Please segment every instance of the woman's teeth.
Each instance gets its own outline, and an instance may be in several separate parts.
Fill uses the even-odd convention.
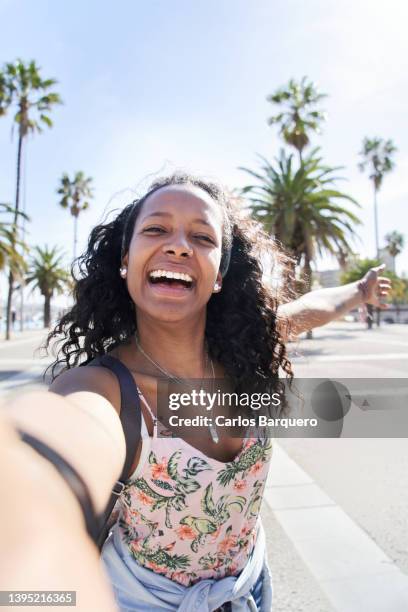
[[[188,284],[188,286],[192,284],[193,280],[191,276],[185,273],[181,273],[162,270],[156,270],[151,272],[149,276],[150,280],[158,282],[162,279],[171,280],[179,280],[183,282]]]

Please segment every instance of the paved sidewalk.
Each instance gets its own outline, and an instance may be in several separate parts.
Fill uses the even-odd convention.
[[[12,332],[10,340],[5,340],[5,331],[4,329],[0,331],[0,348],[10,346],[24,342],[29,342],[29,341],[38,337],[40,339],[48,333],[48,329],[35,329],[25,330],[22,332],[16,330]]]
[[[275,441],[271,468],[266,487],[265,500],[301,558],[312,574],[334,609],[339,612],[406,612],[408,608],[408,578],[368,535],[293,461]],[[321,608],[302,607],[298,610],[317,610]]]

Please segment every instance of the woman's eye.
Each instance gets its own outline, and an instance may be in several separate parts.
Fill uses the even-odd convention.
[[[165,232],[164,228],[156,226],[152,226],[152,227],[145,228],[143,231],[143,233],[150,232],[148,233],[153,233],[157,232],[162,233],[160,232]]]
[[[210,237],[206,235],[196,235],[196,238],[206,241],[212,244],[215,244],[213,239]]]

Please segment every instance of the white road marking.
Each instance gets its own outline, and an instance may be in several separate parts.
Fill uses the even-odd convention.
[[[45,369],[45,364],[37,364],[31,368],[25,370],[17,373],[5,379],[0,381],[0,395],[4,395],[10,392],[14,392],[19,391],[19,387],[27,384],[31,382],[41,384],[43,379],[38,380],[42,375]]]
[[[361,361],[401,360],[408,360],[408,352],[404,353],[381,353],[373,354],[369,353],[365,354],[361,354],[331,355],[312,355],[292,356],[290,358],[293,363],[303,361],[310,360],[314,362],[338,362]]]
[[[341,612],[360,612],[365,609],[374,612],[405,612],[408,608],[408,578],[362,529],[297,465],[275,441],[273,459],[265,490],[265,499],[305,563],[316,579],[335,609]]]
[[[386,344],[387,345],[404,346],[408,349],[408,341],[390,340],[388,337],[384,339],[385,338],[371,337],[365,337],[364,340],[369,342],[378,343],[382,339]]]
[[[42,359],[34,358],[4,358],[0,361],[0,365],[10,366],[11,365],[27,365],[35,367],[44,365],[44,370],[51,361],[48,359]]]

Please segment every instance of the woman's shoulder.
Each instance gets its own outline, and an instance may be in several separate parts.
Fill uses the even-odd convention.
[[[120,386],[117,378],[113,372],[107,368],[101,365],[88,365],[73,367],[63,371],[54,379],[48,390],[59,395],[66,396],[80,392],[89,392],[98,394],[108,400],[120,415],[121,401]]]

